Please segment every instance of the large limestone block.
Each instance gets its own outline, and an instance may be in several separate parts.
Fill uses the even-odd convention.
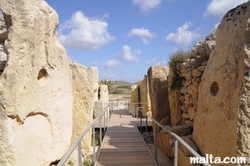
[[[151,115],[151,105],[149,93],[148,80],[147,76],[145,75],[143,80],[142,81],[139,86],[139,91],[140,95],[139,93],[140,98],[139,96],[140,102],[140,107],[144,107],[141,109],[143,110],[144,114],[143,112],[142,117],[145,117],[145,114],[144,113],[146,113],[150,115]]]
[[[100,94],[100,100],[104,102],[104,103],[108,103],[109,101],[109,95],[108,86],[106,85],[100,85],[99,90],[100,90],[99,94],[100,92],[99,96]]]
[[[73,84],[73,131],[72,136],[71,143],[75,142],[75,141],[82,133],[93,121],[93,88],[91,84],[89,83],[88,74],[88,69],[84,66],[80,65],[80,64],[75,62],[70,65],[72,71],[73,77],[72,76]],[[91,129],[83,138],[81,142],[82,149],[84,149],[83,153],[86,155],[86,154],[90,153],[91,147]]]
[[[181,124],[182,114],[180,106],[181,103],[180,102],[181,100],[179,98],[181,93],[179,89],[170,89],[170,86],[169,89],[169,103],[171,118],[171,125],[174,126]],[[170,85],[173,79],[174,75],[173,69],[170,66],[169,70],[168,83]],[[185,92],[182,93],[186,93],[186,88],[184,87],[180,89],[184,89]],[[184,98],[183,101],[185,101]]]
[[[216,46],[209,59],[206,70],[204,72],[199,89],[199,96],[197,106],[197,111],[194,123],[193,139],[202,154],[213,154],[213,156],[226,157],[246,156],[249,164],[250,162],[249,154],[250,152],[250,127],[250,113],[249,109],[250,103],[250,76],[249,72],[250,64],[250,32],[249,28],[250,22],[250,1],[229,11],[224,17],[217,30],[217,37]]]
[[[168,87],[168,83],[167,79],[169,72],[169,71],[168,67],[164,66],[153,66],[149,68],[147,73],[148,77],[149,87],[150,96],[152,113],[153,118],[154,118],[158,121],[159,121],[166,117],[170,116],[170,110],[168,96],[169,98]]]
[[[167,78],[169,73],[169,68],[165,66],[153,66],[149,68],[147,74],[148,75],[149,89],[150,96],[151,106],[152,117],[159,122],[160,121],[164,118],[166,117],[170,117],[169,97],[168,84]],[[154,122],[152,126],[154,131],[156,131],[157,128],[155,123]],[[156,138],[156,136],[158,135],[154,134],[154,138]],[[160,147],[161,149],[164,147]]]
[[[136,108],[139,107],[139,90],[137,85],[131,85],[131,99],[130,99],[132,104],[131,107],[131,112],[133,117],[137,116],[136,115]]]
[[[5,45],[8,53],[8,60],[4,71],[0,78],[0,159],[0,163],[5,166],[42,165],[48,165],[53,161],[60,159],[67,150],[70,144],[72,133],[72,105],[73,101],[72,92],[72,76],[67,55],[65,50],[58,40],[55,31],[58,24],[58,17],[55,11],[43,0],[19,0],[14,2],[10,0],[0,0],[0,7],[3,11],[8,29],[8,43]]]
[[[173,152],[172,148],[174,145],[174,138],[164,130],[161,130],[158,134],[158,139],[159,147],[161,147],[161,150],[169,157],[173,158],[174,156],[174,150]]]
[[[186,156],[180,148],[178,148],[178,166],[201,166],[201,164],[191,164],[190,162],[190,158]],[[174,147],[172,148],[173,150],[174,152]]]
[[[93,87],[93,103],[98,100],[98,92],[99,86],[98,81],[99,83],[98,74],[98,69],[99,68],[95,67],[90,66],[92,67],[88,67],[88,75],[89,81]]]

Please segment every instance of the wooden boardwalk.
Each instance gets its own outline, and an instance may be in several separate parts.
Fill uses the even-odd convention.
[[[104,143],[102,147],[100,156],[97,165],[98,166],[151,166],[155,165],[150,155],[136,126],[134,120],[127,110],[114,110],[113,114],[112,114],[106,136],[104,139]]]

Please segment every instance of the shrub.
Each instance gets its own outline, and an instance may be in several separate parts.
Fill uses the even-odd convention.
[[[180,51],[176,51],[170,58],[169,66],[173,69],[174,74],[174,78],[173,76],[170,86],[170,88],[171,90],[178,89],[182,86],[182,81],[183,83],[184,78],[179,75],[177,71],[179,65],[184,62],[187,58],[191,57],[191,51],[187,50],[178,50]]]
[[[180,76],[176,71],[173,78],[172,79],[172,83],[171,81],[170,88],[171,90],[178,89],[182,86],[182,81],[183,83],[184,78]]]
[[[178,65],[184,62],[185,60],[186,59],[191,56],[191,51],[187,50],[186,51],[182,50],[178,50],[180,51],[176,51],[170,58],[169,66],[175,69],[176,69]]]
[[[90,156],[87,156],[84,160],[83,166],[93,166],[94,165],[91,160]]]

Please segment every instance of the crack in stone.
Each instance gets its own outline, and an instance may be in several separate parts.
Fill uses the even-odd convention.
[[[41,112],[30,112],[26,117],[24,120],[20,120],[22,119],[18,116],[20,115],[7,115],[7,117],[12,119],[15,120],[16,118],[17,123],[22,124],[24,124],[26,118],[34,116],[39,115],[43,116],[47,118],[48,116],[48,114]]]

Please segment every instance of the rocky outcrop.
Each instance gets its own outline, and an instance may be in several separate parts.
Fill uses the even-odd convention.
[[[8,43],[4,43],[8,59],[6,66],[0,78],[0,138],[0,161],[1,165],[9,166],[38,165],[49,165],[53,161],[60,159],[67,150],[70,144],[72,132],[72,107],[73,103],[72,92],[72,76],[67,55],[65,50],[58,40],[55,31],[58,24],[58,17],[55,11],[43,0],[19,0],[14,2],[9,0],[0,0],[0,7],[2,10],[8,30]]]
[[[147,75],[145,75],[143,80],[142,81],[139,86],[139,90],[140,102],[139,107],[144,107],[142,108],[143,114],[142,112],[142,117],[146,117],[146,115],[144,113],[150,114],[148,115],[151,115],[151,105],[149,93],[148,80]]]
[[[71,145],[93,121],[93,88],[91,84],[89,82],[88,69],[84,66],[80,65],[80,64],[75,62],[71,62],[70,66],[72,71],[73,77],[72,75],[73,91],[73,131],[71,141]],[[81,142],[81,146],[83,150],[84,155],[86,155],[90,153],[91,149],[91,132],[90,130],[83,138]]]
[[[216,37],[216,47],[210,56],[199,87],[199,97],[197,105],[197,111],[194,123],[194,127],[193,138],[200,151],[203,155],[207,153],[222,157],[230,157],[243,156],[247,157],[247,163],[250,163],[249,157],[250,131],[249,127],[250,125],[250,115],[249,111],[250,99],[249,101],[250,95],[249,91],[250,77],[249,71],[250,65],[250,47],[249,43],[250,35],[249,25],[250,11],[250,1],[229,11],[224,17],[217,30]]]

